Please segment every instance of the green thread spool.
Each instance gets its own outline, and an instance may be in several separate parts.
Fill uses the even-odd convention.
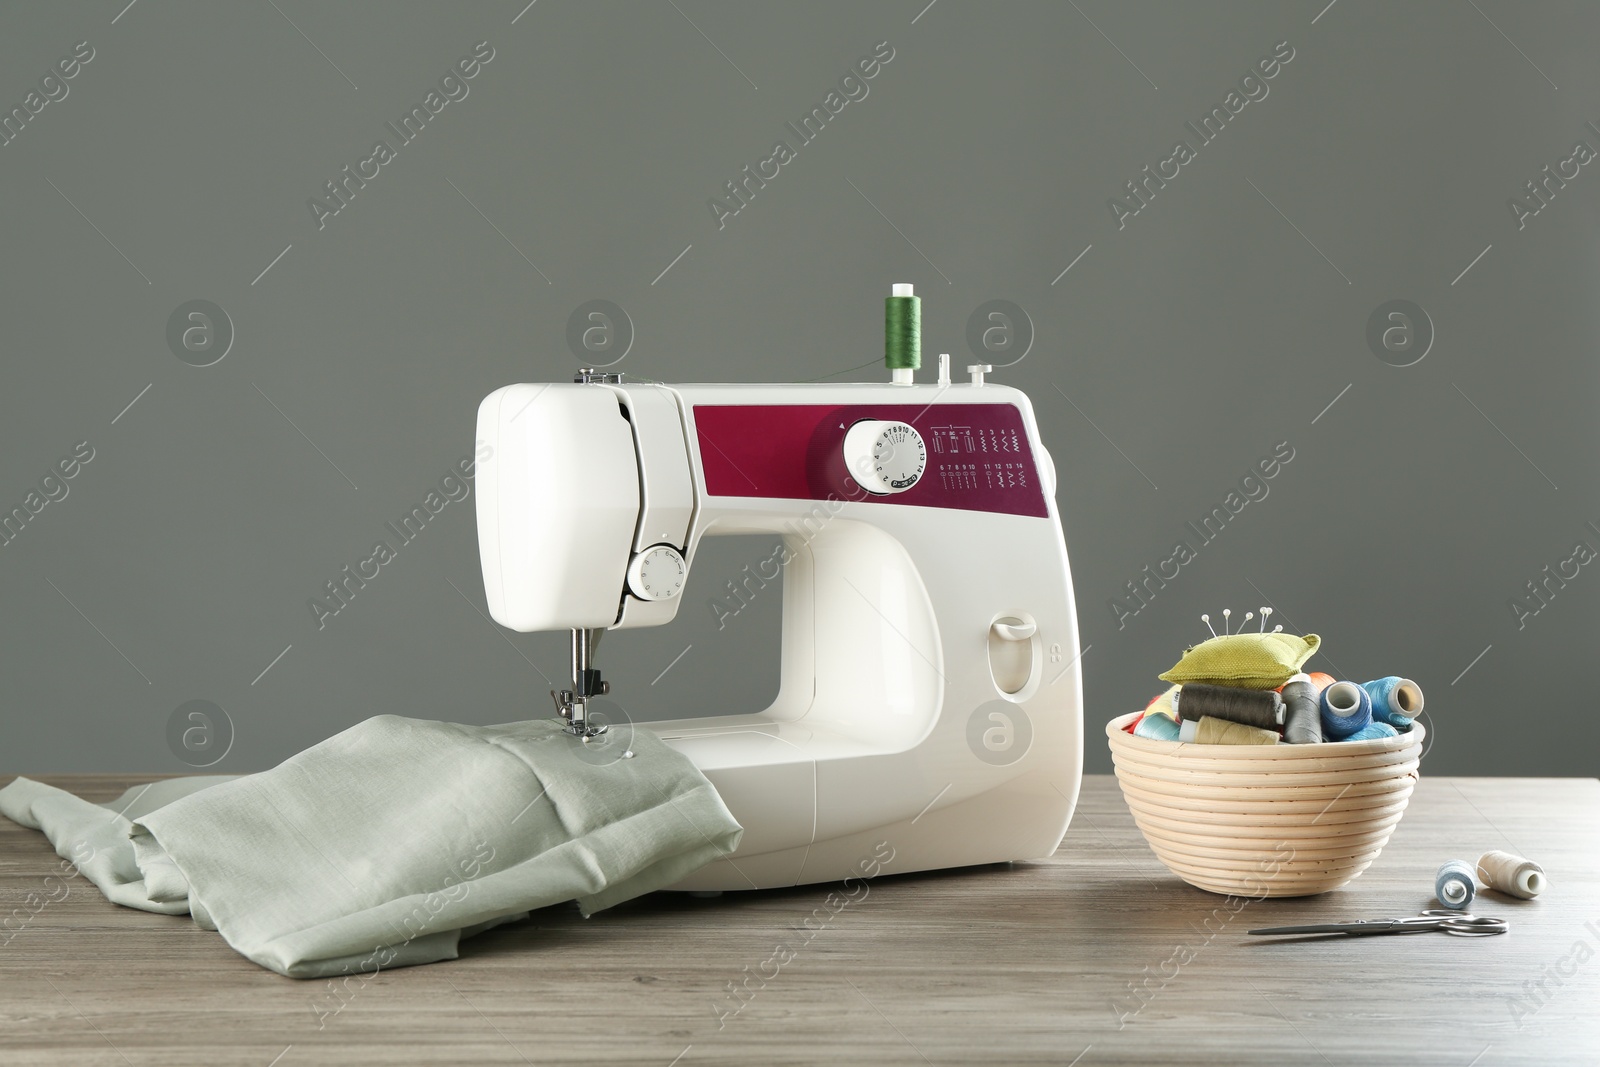
[[[909,381],[909,372],[920,368],[920,299],[913,294],[913,286],[908,283],[895,283],[892,288],[892,295],[885,300],[885,365],[892,372],[906,372]]]

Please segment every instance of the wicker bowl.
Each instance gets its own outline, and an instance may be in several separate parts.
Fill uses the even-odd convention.
[[[1416,782],[1425,731],[1419,722],[1399,737],[1315,745],[1203,745],[1136,737],[1123,729],[1138,716],[1134,713],[1114,718],[1106,727],[1120,788],[1145,839],[1163,863],[1187,883],[1215,893],[1255,897],[1289,897],[1319,894],[1345,885],[1365,870],[1381,851],[1402,816]]]

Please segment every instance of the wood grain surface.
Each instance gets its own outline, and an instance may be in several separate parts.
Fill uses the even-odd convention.
[[[286,979],[253,965],[192,921],[115,907],[80,876],[45,887],[60,864],[41,835],[0,818],[0,914],[21,910],[0,934],[0,1063],[8,1065],[182,1065],[635,1064],[659,1067],[717,1064],[1425,1064],[1447,1067],[1600,1063],[1600,788],[1596,779],[1423,779],[1387,849],[1355,883],[1317,898],[1240,902],[1192,889],[1164,870],[1140,837],[1112,777],[1090,777],[1061,850],[1043,861],[936,874],[879,877],[847,904],[832,885],[701,898],[660,893],[585,920],[568,904],[463,942],[461,959],[336,984]],[[1470,940],[1440,934],[1277,943],[1244,936],[1253,927],[1332,919],[1410,915],[1430,906],[1437,865],[1498,847],[1542,862],[1551,887],[1533,902],[1484,891],[1472,911],[1510,919],[1510,935]],[[41,779],[100,802],[155,776],[61,775]]]

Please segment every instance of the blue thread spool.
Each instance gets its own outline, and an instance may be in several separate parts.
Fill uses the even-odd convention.
[[[1398,731],[1392,726],[1387,723],[1374,720],[1361,730],[1343,740],[1350,741],[1361,741],[1384,738],[1398,737]]]
[[[1353,682],[1338,681],[1324,689],[1320,698],[1320,711],[1325,739],[1335,741],[1344,740],[1361,731],[1372,722],[1372,699],[1365,689]]]
[[[1409,729],[1412,721],[1424,708],[1424,699],[1422,691],[1414,681],[1396,676],[1387,677],[1363,683],[1362,687],[1370,696],[1373,708],[1372,713],[1374,719],[1388,724],[1401,730]]]
[[[1450,860],[1441,865],[1436,877],[1435,894],[1438,901],[1443,907],[1454,910],[1463,910],[1473,901],[1476,891],[1473,866],[1461,860]]]
[[[1140,721],[1133,732],[1137,736],[1166,741],[1178,741],[1180,726],[1164,714],[1154,713],[1147,713]]]

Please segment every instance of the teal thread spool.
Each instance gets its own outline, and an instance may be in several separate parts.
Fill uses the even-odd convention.
[[[1422,690],[1414,681],[1396,676],[1389,676],[1361,684],[1371,697],[1373,720],[1384,722],[1398,729],[1409,729],[1411,723],[1424,708],[1424,698]]]
[[[1398,731],[1392,726],[1387,723],[1374,720],[1361,730],[1343,739],[1345,741],[1361,741],[1385,738],[1390,738],[1398,736]]]
[[[914,370],[920,368],[920,299],[913,294],[913,286],[909,283],[895,283],[892,287],[892,295],[885,300],[885,363],[896,383],[910,384]]]
[[[1179,725],[1165,715],[1147,713],[1133,730],[1136,736],[1166,741],[1179,741]]]
[[[1437,874],[1435,890],[1437,900],[1443,907],[1454,910],[1464,910],[1472,901],[1476,892],[1473,866],[1462,860],[1450,860],[1441,865]]]

